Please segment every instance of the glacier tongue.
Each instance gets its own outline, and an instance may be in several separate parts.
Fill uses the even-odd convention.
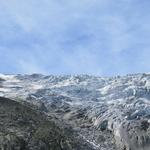
[[[110,78],[106,77],[100,77],[85,75],[79,75],[73,76],[69,75],[63,76],[47,76],[35,74],[31,75],[4,75],[0,74],[0,96],[4,96],[10,98],[12,98],[18,101],[26,101],[35,105],[40,109],[44,111],[43,107],[48,110],[47,114],[53,114],[56,118],[64,121],[69,124],[78,132],[89,142],[95,144],[95,147],[100,147],[96,149],[109,150],[121,149],[124,150],[150,150],[150,74],[139,74],[123,76],[118,76]]]

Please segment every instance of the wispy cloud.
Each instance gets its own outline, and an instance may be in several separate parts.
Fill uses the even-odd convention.
[[[118,0],[114,1],[110,0],[78,0],[74,1],[60,0],[28,0],[24,1],[16,0],[0,0],[0,15],[1,19],[0,24],[0,62],[2,65],[0,71],[4,73],[28,73],[37,72],[55,74],[75,74],[84,73],[105,75],[122,74],[138,72],[144,72],[149,71],[150,68],[148,64],[149,60],[148,56],[150,53],[149,46],[150,48],[150,24],[149,17],[150,19],[149,1],[145,0],[141,2],[140,0]]]

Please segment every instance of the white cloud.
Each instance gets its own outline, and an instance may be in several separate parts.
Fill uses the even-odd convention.
[[[72,73],[89,73],[102,74],[116,72],[127,72],[131,69],[128,63],[124,62],[126,57],[127,60],[132,56],[123,56],[122,53],[126,53],[130,51],[134,51],[139,48],[144,49],[143,47],[149,47],[150,32],[149,28],[150,22],[148,13],[141,9],[138,1],[134,0],[133,1],[125,0],[116,0],[115,2],[111,0],[78,0],[74,1],[62,0],[25,0],[27,1],[19,0],[0,0],[0,15],[1,19],[0,26],[0,37],[1,47],[0,52],[10,56],[5,57],[10,61],[15,60],[16,67],[23,72],[44,72],[61,73],[59,72]],[[149,53],[149,50],[140,53]],[[146,62],[142,64],[146,64]]]

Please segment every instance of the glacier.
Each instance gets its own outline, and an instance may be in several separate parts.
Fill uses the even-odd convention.
[[[20,103],[26,102],[31,104],[48,116],[51,115],[57,120],[61,121],[65,124],[72,127],[77,133],[97,150],[150,150],[150,74],[146,73],[141,74],[131,74],[123,76],[107,77],[103,77],[87,75],[61,75],[57,76],[51,75],[34,74],[30,75],[6,75],[0,74],[0,96],[3,97],[10,98]]]

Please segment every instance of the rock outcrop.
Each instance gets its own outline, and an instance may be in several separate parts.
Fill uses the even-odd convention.
[[[34,109],[28,104],[24,105],[12,100],[6,98],[0,97],[0,150],[78,150],[82,149],[85,150],[89,150],[93,149],[94,150],[87,142],[82,139],[70,128],[65,128],[61,127],[57,124],[56,124],[54,120],[48,119],[46,115],[40,111],[39,111],[34,108]]]

